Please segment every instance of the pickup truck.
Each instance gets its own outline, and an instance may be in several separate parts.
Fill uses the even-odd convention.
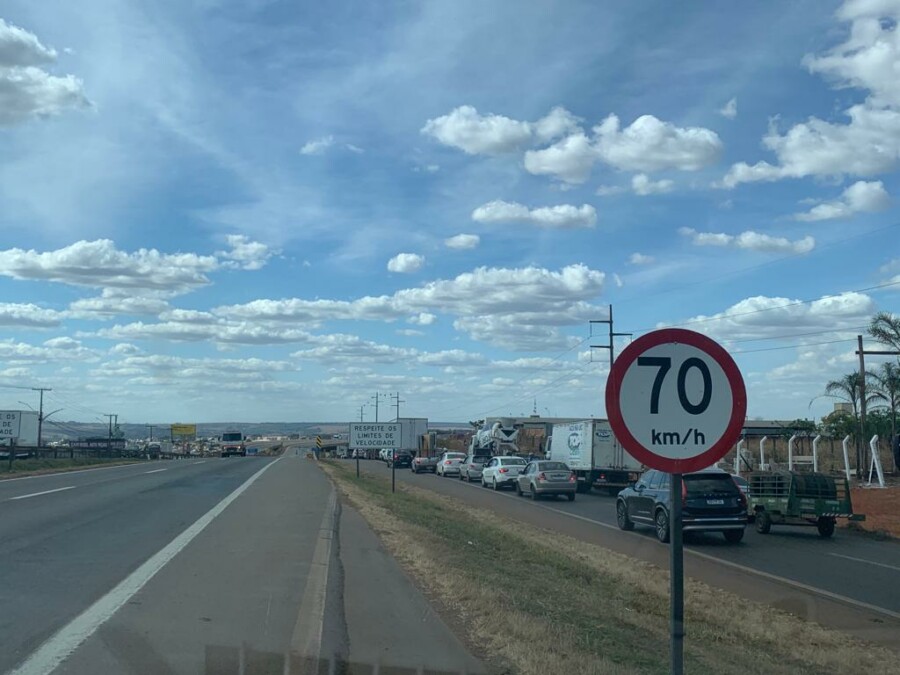
[[[414,456],[410,465],[410,468],[413,473],[419,473],[423,471],[436,473],[437,464],[439,460],[439,456],[424,457],[426,456]]]

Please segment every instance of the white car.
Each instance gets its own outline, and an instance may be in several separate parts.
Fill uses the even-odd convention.
[[[526,462],[523,458],[515,456],[500,456],[492,458],[488,464],[484,466],[481,476],[481,481],[483,486],[487,487],[489,486],[496,490],[506,487],[514,488],[518,477],[521,472],[526,467]]]
[[[461,463],[466,459],[466,454],[461,452],[455,452],[449,451],[443,453],[439,458],[436,469],[436,474],[441,477],[449,475],[459,475]]]
[[[393,451],[391,448],[384,448],[379,451],[379,457],[383,462],[388,462]]]

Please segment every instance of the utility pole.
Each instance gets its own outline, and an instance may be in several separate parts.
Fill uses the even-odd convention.
[[[38,436],[37,441],[38,449],[40,449],[42,445],[42,427],[44,419],[43,410],[43,396],[45,391],[52,391],[52,388],[37,387],[33,387],[32,391],[39,391],[40,395],[38,426]]]
[[[149,442],[153,442],[153,430],[155,427],[155,425],[146,424],[148,425],[146,425],[149,429]]]
[[[406,402],[405,400],[401,400],[399,391],[395,394],[392,394],[391,397],[393,399],[396,413],[395,421],[399,422],[400,418],[400,404]]]
[[[108,437],[107,448],[108,452],[111,451],[112,430],[113,426],[113,418],[117,416],[113,414],[103,414],[103,416],[108,418],[109,422],[108,433]]]
[[[364,422],[364,409],[366,404],[362,404],[359,408],[359,420],[361,423]]]
[[[608,344],[596,345],[589,345],[592,349],[597,348],[609,350],[609,355],[610,369],[614,362],[615,353],[614,350],[614,337],[631,337],[633,333],[614,332],[613,307],[610,303],[609,310],[609,318],[606,320],[592,320],[588,322],[592,325],[595,324],[608,324]]]
[[[382,396],[387,397],[387,395],[383,395],[377,392],[372,398],[375,402],[374,406],[375,408],[375,422],[377,423],[379,420],[379,402],[382,398]]]

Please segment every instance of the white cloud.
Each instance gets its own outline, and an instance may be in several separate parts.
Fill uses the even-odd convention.
[[[597,151],[602,160],[618,169],[636,171],[655,171],[669,169],[691,171],[700,169],[717,161],[722,148],[722,142],[714,131],[699,127],[681,128],[650,115],[639,116],[628,128],[620,129],[619,117],[610,114],[602,123],[594,128],[597,140]]]
[[[443,144],[461,149],[468,154],[484,154],[495,155],[515,151],[531,141],[532,131],[529,123],[494,114],[481,115],[473,106],[464,105],[455,109],[446,115],[427,121],[421,132],[433,137]]]
[[[815,221],[850,217],[856,213],[865,212],[876,212],[886,210],[890,205],[890,196],[884,188],[882,181],[858,181],[846,189],[838,200],[819,204],[806,213],[795,214],[795,219],[802,221]]]
[[[300,150],[300,154],[305,155],[322,155],[327,149],[333,145],[334,141],[334,137],[331,135],[326,135],[326,136],[309,141],[303,145]]]
[[[250,240],[248,236],[233,234],[225,237],[231,250],[217,252],[218,256],[230,262],[232,266],[247,270],[258,270],[265,266],[274,253],[268,246],[259,242]]]
[[[117,250],[113,241],[105,240],[80,241],[63,248],[43,253],[15,248],[0,251],[0,275],[20,280],[43,280],[88,287],[126,289],[144,289],[172,294],[183,293],[209,283],[206,273],[216,269],[219,263],[214,256],[202,256],[192,253],[164,254],[154,249],[140,249],[132,254]]]
[[[423,265],[426,259],[422,255],[410,253],[400,253],[389,260],[387,264],[387,269],[392,272],[399,273],[412,273],[418,271]]]
[[[728,119],[735,119],[737,115],[738,109],[737,102],[737,98],[733,97],[719,110],[719,114]]]
[[[536,142],[539,143],[545,143],[580,130],[580,124],[582,120],[574,115],[563,107],[557,106],[552,109],[544,118],[542,118],[532,125]]]
[[[807,56],[803,61],[811,72],[824,75],[841,87],[852,87],[870,91],[872,103],[881,106],[900,106],[900,36],[896,29],[896,23],[900,18],[900,4],[890,0],[850,0],[842,5],[836,14],[840,20],[851,22],[851,29],[847,40],[822,56]]]
[[[867,295],[852,292],[835,296],[825,297],[810,303],[788,298],[759,296],[747,298],[733,305],[722,312],[708,316],[700,315],[691,318],[679,325],[711,334],[725,340],[748,339],[777,336],[802,331],[856,329],[867,324],[876,309],[874,301]]]
[[[60,361],[88,361],[97,359],[97,352],[83,346],[81,342],[69,337],[60,337],[47,340],[41,346],[10,340],[0,340],[0,358],[6,365],[20,365],[24,363],[44,363]]]
[[[617,288],[621,288],[624,286],[624,282],[620,276],[619,274],[615,273],[613,275],[614,284],[615,283]]]
[[[683,227],[678,230],[681,235],[689,237],[694,245],[703,246],[733,247],[760,252],[802,254],[813,250],[815,246],[814,237],[808,236],[798,240],[792,241],[782,237],[774,237],[752,231],[746,231],[738,235],[731,235],[723,233],[699,232],[691,228]]]
[[[407,322],[415,325],[426,326],[434,324],[437,318],[434,314],[426,312],[422,312],[407,319]]]
[[[444,245],[448,248],[455,250],[468,250],[476,248],[480,243],[480,236],[473,234],[459,234],[444,240]]]
[[[475,221],[486,223],[511,222],[523,222],[541,227],[556,228],[567,228],[590,227],[595,225],[597,217],[595,207],[584,203],[580,208],[569,204],[531,209],[519,203],[496,200],[476,208],[471,215]]]
[[[655,260],[654,256],[647,255],[637,252],[636,252],[631,255],[629,259],[629,263],[633,265],[645,265],[652,264]]]
[[[94,336],[108,339],[121,340],[166,340],[174,342],[210,342],[226,345],[236,344],[255,345],[309,343],[313,337],[307,331],[290,327],[270,326],[247,322],[234,323],[220,320],[214,323],[171,320],[158,323],[145,323],[140,321],[122,325],[119,324],[97,331]]]
[[[425,335],[426,334],[422,331],[414,329],[399,329],[394,332],[399,335],[407,337],[416,337]]]
[[[138,295],[119,289],[105,288],[100,297],[84,298],[72,302],[69,306],[69,315],[77,318],[100,319],[123,315],[157,315],[168,308],[168,302],[160,297],[152,295]]]
[[[571,184],[579,184],[585,182],[590,174],[592,168],[598,159],[596,151],[588,137],[583,133],[579,132],[571,135],[544,149],[526,151],[524,158],[524,166],[528,172],[537,175],[550,175]]]
[[[109,353],[113,355],[124,356],[129,356],[141,353],[141,349],[130,343],[119,343],[110,348]]]
[[[612,196],[624,193],[628,191],[624,186],[600,185],[596,190],[596,194],[600,196]]]
[[[674,189],[674,181],[667,179],[656,181],[651,180],[646,174],[641,173],[633,176],[631,181],[632,189],[636,195],[643,196],[668,193]]]
[[[852,87],[869,91],[869,96],[864,103],[851,106],[846,112],[849,121],[845,124],[834,124],[815,117],[794,126],[782,135],[772,124],[762,143],[777,156],[777,165],[762,161],[752,165],[742,162],[733,165],[720,184],[729,189],[741,183],[813,176],[870,176],[891,170],[900,156],[900,33],[896,28],[900,7],[894,2],[866,0],[851,1],[843,5],[837,14],[840,20],[852,22],[847,40],[822,56],[807,55],[803,62],[811,72],[823,75],[834,82],[837,88]]]
[[[580,129],[547,148],[525,152],[524,163],[526,170],[533,174],[553,176],[571,184],[584,183],[596,161],[602,161],[617,169],[635,171],[656,171],[668,169],[691,171],[710,165],[718,159],[723,144],[713,130],[697,127],[681,128],[650,115],[640,116],[630,125],[622,130],[618,116],[612,114],[593,129],[594,137],[590,140]]]
[[[43,45],[35,35],[0,18],[0,127],[23,122],[31,118],[56,115],[69,108],[85,108],[91,105],[84,92],[82,82],[71,74],[63,77],[54,76],[38,66],[54,63],[57,55],[56,51]]]
[[[364,149],[360,147],[353,144],[347,143],[349,144],[345,144],[345,147],[352,152],[358,154],[362,154],[366,151]]]
[[[290,355],[294,358],[311,360],[327,363],[347,361],[355,363],[368,362],[386,364],[394,364],[407,362],[416,357],[418,351],[411,349],[400,348],[365,340],[357,336],[342,334],[333,334],[316,338],[317,346],[310,349],[297,351]]]
[[[31,303],[0,303],[0,327],[47,328],[59,326],[64,315],[54,310],[41,307]]]

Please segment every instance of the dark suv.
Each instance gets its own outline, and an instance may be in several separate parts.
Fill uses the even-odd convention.
[[[398,468],[411,468],[413,456],[409,451],[400,451],[393,451],[392,455],[388,456],[392,458],[387,461],[388,467],[396,466]]]
[[[742,540],[748,519],[746,498],[729,474],[722,471],[709,470],[683,475],[682,500],[682,520],[684,532],[707,531],[721,531],[728,543],[737,543]],[[633,530],[635,523],[655,526],[657,538],[664,543],[669,542],[670,474],[655,470],[648,470],[632,487],[628,487],[619,492],[616,505],[617,523],[622,530]]]

